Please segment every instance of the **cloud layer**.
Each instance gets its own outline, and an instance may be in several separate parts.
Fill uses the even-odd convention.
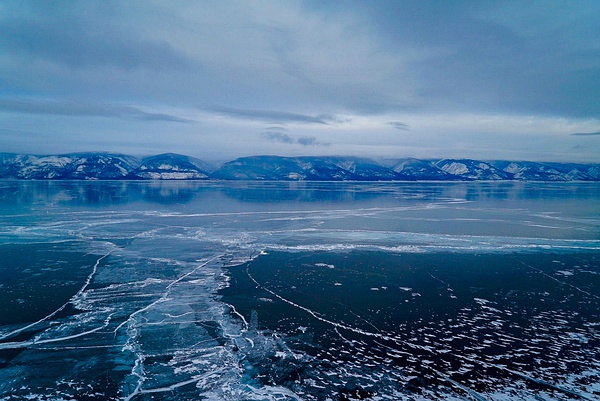
[[[0,110],[10,112],[43,115],[43,114],[82,117],[96,116],[118,118],[129,118],[147,121],[188,122],[190,121],[175,116],[162,113],[145,112],[135,107],[125,105],[107,104],[66,101],[40,101],[28,99],[0,99]]]
[[[543,2],[402,1],[227,1],[91,1],[79,2],[14,1],[0,3],[0,113],[1,151],[44,152],[111,150],[129,153],[168,151],[191,153],[200,158],[227,158],[258,153],[300,154],[304,152],[387,156],[507,158],[600,161],[600,49],[600,3],[594,0]],[[268,130],[275,125],[286,130]]]

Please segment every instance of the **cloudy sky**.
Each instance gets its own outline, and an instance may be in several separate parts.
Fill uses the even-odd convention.
[[[247,155],[350,155],[376,157],[462,158],[600,162],[600,0],[557,1],[422,1],[385,0],[367,1],[222,0],[182,1],[48,1],[8,0],[0,2],[0,151],[43,154],[88,151],[107,151],[141,155],[175,152],[210,160],[224,160]]]

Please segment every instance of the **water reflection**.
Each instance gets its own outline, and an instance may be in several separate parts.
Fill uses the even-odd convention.
[[[387,183],[311,182],[227,182],[171,181],[131,182],[121,181],[0,181],[0,201],[5,208],[43,203],[76,206],[109,206],[140,202],[154,203],[168,205],[190,203],[218,193],[227,198],[246,203],[332,202],[365,201],[388,197],[401,201],[427,201],[452,200],[473,202],[487,200],[501,201],[538,200],[555,200],[563,198],[596,201],[600,198],[600,183],[524,183],[520,182],[450,183]]]

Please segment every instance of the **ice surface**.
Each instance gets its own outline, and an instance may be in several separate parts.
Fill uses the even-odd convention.
[[[306,376],[321,374],[320,385],[330,390],[345,386],[339,379],[341,370],[345,377],[354,377],[353,385],[368,391],[388,394],[405,393],[411,388],[424,386],[466,393],[477,399],[486,399],[481,395],[501,386],[516,399],[552,399],[566,396],[581,399],[594,399],[593,381],[575,372],[588,372],[598,365],[595,355],[599,337],[590,326],[597,318],[597,294],[572,294],[569,283],[547,281],[546,265],[556,255],[468,255],[440,254],[387,256],[377,251],[328,254],[329,261],[335,261],[340,272],[336,275],[318,268],[294,272],[292,265],[308,266],[308,261],[323,257],[318,253],[307,252],[293,257],[293,264],[287,261],[289,254],[276,253],[235,269],[233,277],[239,284],[247,275],[255,290],[240,292],[244,285],[234,285],[226,290],[227,298],[238,299],[238,308],[243,314],[254,308],[263,319],[263,328],[287,335],[287,341],[315,358],[312,366],[302,368]],[[284,303],[262,305],[251,300],[264,291]],[[340,277],[344,278],[344,291],[335,292],[323,285]],[[419,282],[420,292],[407,293],[407,287],[395,287],[394,283]],[[477,275],[486,276],[485,270],[497,276],[493,282],[478,281]],[[308,328],[309,337],[298,337],[298,326]],[[572,263],[572,255],[564,255],[564,263]],[[426,271],[413,267],[420,263],[429,267]],[[409,307],[397,306],[404,296]],[[385,282],[387,286],[371,287],[377,281]],[[561,383],[562,376],[570,376],[570,383]],[[315,395],[316,387],[311,384],[308,393]],[[440,394],[426,398],[447,399]],[[598,291],[597,284],[584,284]],[[380,263],[368,267],[374,258]],[[463,262],[463,266],[453,266],[453,262]],[[381,381],[393,377],[393,382]],[[520,277],[518,284],[513,277]]]
[[[593,399],[598,396],[597,314],[600,241],[599,185],[500,184],[206,183],[166,183],[0,182],[0,245],[6,263],[9,250],[30,250],[25,266],[11,260],[0,268],[0,287],[13,297],[0,330],[0,400],[36,399],[161,400],[199,399],[220,400],[399,399]],[[457,261],[464,257],[515,258],[515,270],[546,283],[547,287],[502,294],[463,289],[451,277],[429,265],[419,267],[419,280],[394,283],[382,279],[364,280],[365,291],[358,293],[344,262],[350,255],[377,253],[426,260],[433,255],[455,255]],[[233,271],[260,262],[281,254],[297,275],[278,283],[250,269],[247,276],[255,280],[243,292]],[[316,290],[301,298],[292,295],[320,277],[329,278],[322,282],[324,294],[382,299],[379,308],[365,311],[349,307],[349,301],[330,304],[310,301]],[[412,326],[387,327],[396,310],[436,310],[431,297],[463,305],[442,321],[433,314]],[[263,310],[280,311],[284,306],[295,312],[270,325]],[[260,290],[252,309],[242,308],[244,296]],[[222,298],[225,287],[240,292],[238,299]],[[538,310],[513,307],[516,301],[539,305]],[[26,320],[15,319],[19,306],[29,308]],[[547,264],[537,264],[535,255],[551,255]],[[552,314],[539,306],[559,302]],[[507,331],[509,323],[518,319],[527,321]],[[328,336],[324,343],[318,338],[319,329]],[[556,358],[556,364],[549,364],[545,354]],[[570,295],[556,299],[558,290]]]

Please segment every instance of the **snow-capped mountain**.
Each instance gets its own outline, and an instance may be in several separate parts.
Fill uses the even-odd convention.
[[[247,157],[239,158],[224,164],[211,174],[211,178],[217,179],[234,180],[304,180],[308,178],[302,168],[294,159],[284,158],[276,156],[253,156]]]
[[[511,161],[498,161],[491,163],[496,167],[512,175],[513,179],[520,180],[543,181],[595,181],[600,180],[600,165],[595,165],[550,163],[517,162]]]
[[[402,179],[411,180],[439,180],[443,181],[448,180],[461,180],[459,176],[449,173],[437,167],[434,161],[428,160],[423,160],[411,158],[395,160],[390,162],[392,168]]]
[[[387,181],[400,179],[398,175],[392,170],[370,159],[351,157],[300,157],[294,158],[274,156],[254,156],[236,159],[223,165],[211,174],[211,178],[220,179],[280,180],[305,180],[328,181]]]
[[[507,180],[514,179],[514,175],[506,171],[497,168],[489,163],[481,161],[466,159],[443,159],[434,164],[436,167],[448,174],[470,180]]]
[[[379,181],[400,180],[399,176],[394,170],[387,167],[370,159],[365,158],[347,157],[332,157],[312,158],[307,157],[299,159],[314,163],[313,168],[318,171],[327,168],[334,170],[341,169],[344,173],[338,172],[337,176],[347,179],[360,181],[364,180],[373,181]],[[328,179],[326,173],[323,179]],[[346,176],[349,172],[351,176]]]
[[[170,153],[144,158],[139,166],[134,171],[130,173],[129,177],[137,179],[159,179],[163,180],[190,179],[207,179],[213,168],[209,165],[201,160],[186,156]]]
[[[390,160],[380,163],[370,159],[351,157],[301,157],[293,158],[274,156],[255,156],[236,159],[223,165],[209,176],[214,179],[241,180],[300,180],[341,181],[449,181],[512,180],[535,181],[600,181],[600,165],[498,161],[490,162],[467,159],[445,159],[437,161],[433,160],[407,159]]]
[[[139,163],[135,158],[125,155],[105,153],[78,153],[80,154],[56,155],[45,156],[4,154],[0,159],[0,178],[26,179],[124,179]]]
[[[201,160],[182,155],[170,153],[139,159],[127,155],[104,153],[85,153],[41,156],[0,153],[0,179],[89,179],[112,180],[120,179],[143,180],[280,180],[292,181],[303,180],[326,181],[469,181],[492,180],[549,181],[600,181],[600,164],[546,163],[519,161],[482,161],[467,159],[422,160],[418,159],[398,159],[381,162],[366,158],[333,156],[309,157],[252,156],[239,158],[225,163],[216,169]]]

